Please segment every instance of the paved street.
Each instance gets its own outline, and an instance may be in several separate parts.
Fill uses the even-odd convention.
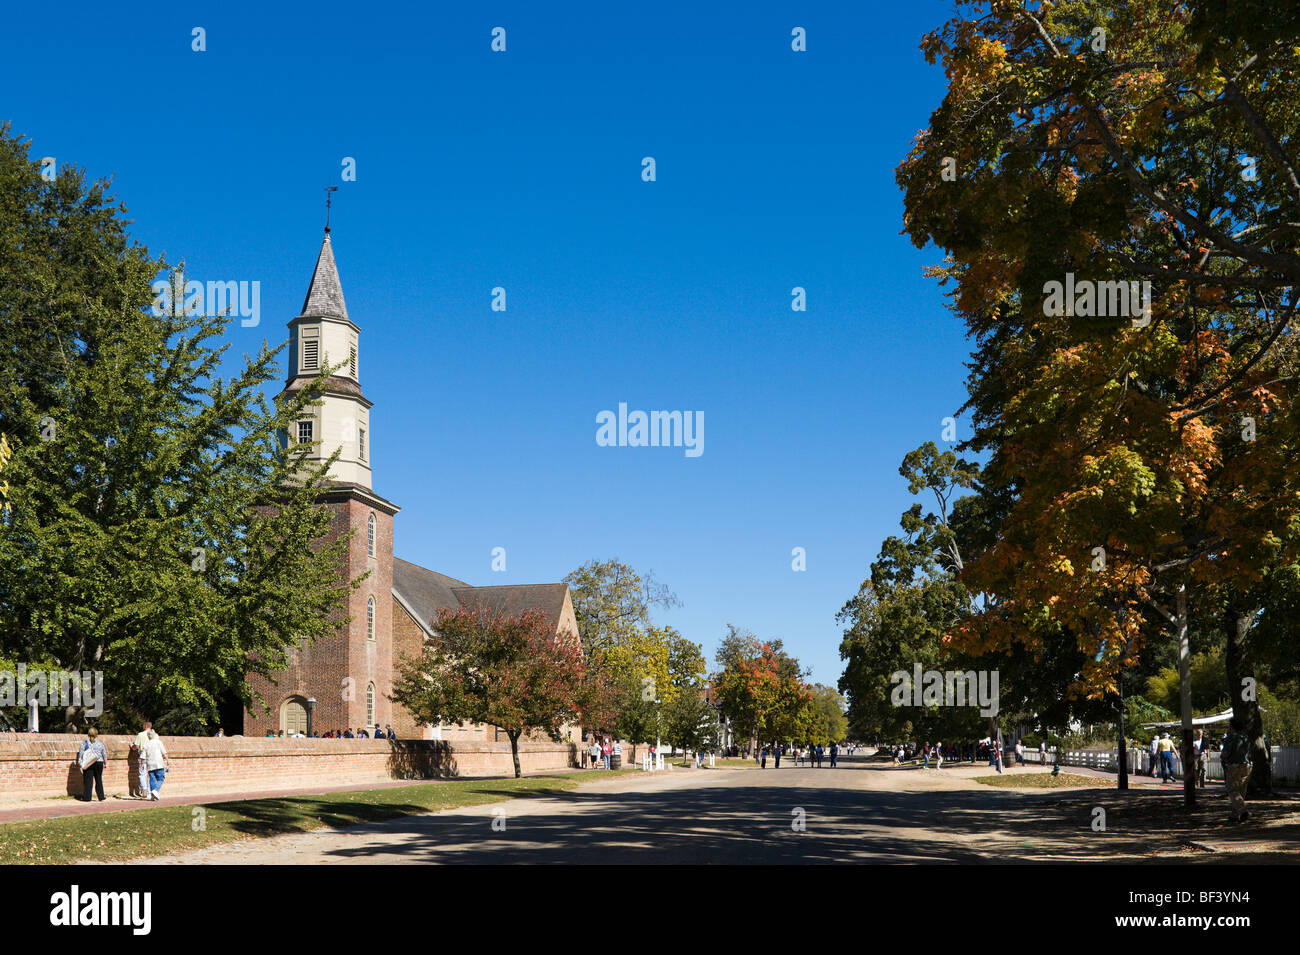
[[[344,830],[326,829],[212,847],[145,862],[241,864],[404,863],[678,863],[1011,862],[1115,859],[1184,861],[1227,861],[1228,850],[1261,844],[1273,849],[1300,850],[1294,812],[1250,830],[1229,828],[1195,835],[1203,847],[1187,846],[1176,834],[1127,831],[1115,790],[1020,791],[990,788],[970,779],[990,772],[983,766],[928,771],[856,760],[830,768],[675,770],[656,774],[598,775],[575,791],[413,816]],[[1093,803],[1111,806],[1109,832],[1095,832],[1091,827]],[[1147,807],[1175,809],[1177,794],[1172,790],[1140,797]],[[494,831],[491,823],[504,812],[505,831]],[[1206,840],[1220,839],[1215,853],[1204,848]],[[800,809],[806,828],[795,831]]]

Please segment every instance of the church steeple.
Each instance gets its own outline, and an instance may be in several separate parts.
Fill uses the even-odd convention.
[[[348,321],[348,315],[333,253],[328,226],[327,226],[310,285],[301,310],[301,316],[333,317]]]
[[[332,248],[330,232],[327,226],[300,315],[288,322],[290,337],[287,380],[283,394],[303,387],[328,366],[337,365],[325,380],[325,393],[310,413],[292,424],[286,443],[319,442],[309,457],[323,462],[338,448],[340,453],[329,474],[336,483],[371,488],[370,446],[371,442],[370,403],[363,395],[360,384],[359,328],[349,317]]]

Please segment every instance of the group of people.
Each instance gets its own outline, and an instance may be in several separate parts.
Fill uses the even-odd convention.
[[[133,798],[157,801],[169,766],[167,751],[161,739],[153,729],[151,721],[144,721],[130,748],[130,753],[137,761],[136,789],[131,794]],[[77,761],[82,773],[84,788],[82,801],[90,802],[94,793],[101,802],[106,800],[103,780],[108,758],[107,750],[96,729],[90,727],[79,749]]]
[[[809,765],[820,769],[824,760],[829,756],[829,766],[835,768],[840,751],[838,743],[833,743],[828,748],[820,744],[792,747],[788,750],[794,757],[796,765]],[[785,744],[774,744],[757,747],[754,754],[755,762],[765,770],[768,757],[773,756],[775,768],[779,768],[781,758],[787,751]]]
[[[621,743],[608,737],[599,737],[593,736],[590,745],[583,750],[583,768],[602,768],[608,770],[612,768],[612,758],[618,756],[621,761],[622,751]],[[653,758],[654,752],[653,745],[649,750]]]
[[[132,798],[160,801],[159,795],[169,769],[169,758],[163,741],[154,730],[151,721],[144,721],[141,730],[130,745],[130,756],[137,760],[137,772],[133,780]],[[78,751],[77,761],[82,773],[84,788],[82,801],[92,801],[92,792],[101,802],[106,800],[103,778],[108,759],[107,750],[96,728],[90,727]],[[398,739],[390,724],[383,728],[376,722],[372,735],[364,728],[331,731],[324,734],[313,732],[311,738],[353,738]],[[276,733],[268,731],[267,737],[307,738],[303,733],[286,734],[283,729]],[[224,738],[224,731],[219,729],[215,738]]]
[[[831,768],[836,767],[840,750],[837,743],[832,743],[828,748],[821,745],[812,745],[801,747],[796,747],[794,751],[796,765],[808,764],[816,768],[821,768],[824,759],[829,756],[829,764]],[[846,748],[846,752],[851,752],[851,748]]]
[[[308,736],[305,732],[288,733],[284,730],[274,731],[268,730],[266,736],[270,738],[367,738],[397,740],[397,736],[390,724],[381,729],[380,723],[376,723],[372,732],[363,727],[359,727],[354,731],[350,728],[346,728],[341,731],[337,729],[323,733],[314,731]]]
[[[1003,764],[1003,752],[994,741],[985,740],[966,744],[945,744],[941,742],[931,743],[927,741],[920,745],[913,742],[900,742],[883,748],[893,764],[900,765],[917,758],[921,759],[923,769],[939,769],[944,762],[971,762],[988,760],[988,766],[1001,773]],[[1023,741],[1017,740],[1013,747],[1015,761],[1019,766],[1025,763]],[[1046,746],[1041,744],[1045,762]]]
[[[1219,746],[1219,755],[1229,799],[1229,817],[1236,822],[1245,821],[1250,815],[1245,806],[1246,789],[1251,769],[1250,753],[1250,741],[1239,718],[1229,718],[1228,729]],[[1149,745],[1150,764],[1147,774],[1153,778],[1158,774],[1163,784],[1176,779],[1173,760],[1177,747],[1168,732],[1154,735]],[[1197,729],[1192,744],[1196,786],[1205,788],[1208,772],[1209,756],[1213,749],[1212,743],[1203,730]],[[1136,739],[1131,742],[1131,749],[1141,750],[1143,745]]]

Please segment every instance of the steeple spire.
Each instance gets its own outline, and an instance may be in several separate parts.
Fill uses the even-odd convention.
[[[299,317],[331,317],[349,320],[332,249],[328,225],[327,226],[310,285]]]

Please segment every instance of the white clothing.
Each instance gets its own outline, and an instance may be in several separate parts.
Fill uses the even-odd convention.
[[[146,770],[150,772],[165,768],[166,751],[161,739],[156,738],[147,740],[141,754],[145,764]]]

